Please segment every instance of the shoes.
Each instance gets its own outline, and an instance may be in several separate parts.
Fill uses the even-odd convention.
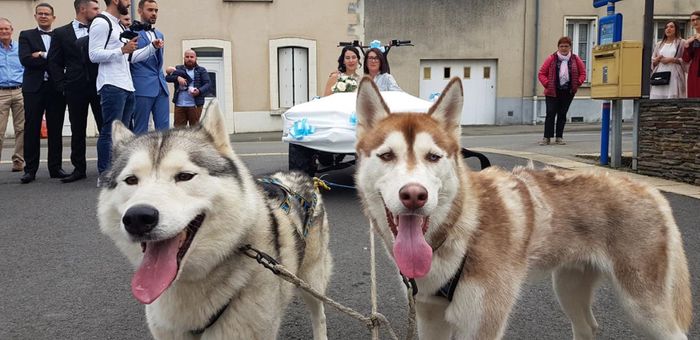
[[[557,137],[555,140],[555,144],[558,145],[566,145],[566,144],[563,139],[564,138]]]
[[[61,179],[61,182],[65,183],[69,183],[77,181],[86,178],[86,174],[82,172],[75,171],[66,177]]]
[[[22,184],[26,184],[31,182],[35,180],[36,179],[35,174],[27,173],[25,173],[20,179]]]
[[[23,171],[24,167],[24,162],[19,160],[14,160],[13,163],[11,172],[19,172]]]
[[[60,179],[65,178],[69,176],[64,170],[60,169],[54,172],[50,172],[50,178],[58,178]]]
[[[539,145],[550,145],[550,143],[551,139],[546,137],[542,139],[543,140],[539,142]]]

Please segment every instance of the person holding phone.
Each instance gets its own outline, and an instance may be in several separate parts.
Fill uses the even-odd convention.
[[[138,36],[124,43],[119,36],[126,30],[120,23],[120,16],[128,14],[131,4],[131,0],[105,0],[107,7],[103,13],[92,21],[89,32],[89,57],[92,62],[99,64],[96,88],[101,98],[103,121],[97,144],[98,171],[100,175],[97,182],[98,187],[102,186],[101,174],[108,169],[111,159],[111,133],[113,120],[119,120],[128,127],[133,118],[135,102],[134,87],[129,64],[143,61],[154,55],[158,49],[163,48],[163,40],[157,39],[137,50]]]

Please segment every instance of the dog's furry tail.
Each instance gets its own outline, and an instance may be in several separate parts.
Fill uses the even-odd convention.
[[[687,262],[683,247],[675,247],[676,253],[672,255],[676,260],[676,266],[673,281],[673,289],[672,293],[673,305],[676,315],[676,321],[679,327],[687,334],[692,323],[692,300]]]

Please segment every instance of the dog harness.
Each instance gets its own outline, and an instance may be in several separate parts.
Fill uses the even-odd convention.
[[[309,199],[294,191],[276,178],[267,177],[258,179],[264,189],[267,193],[269,197],[276,197],[282,202],[279,207],[288,214],[290,213],[292,206],[292,199],[298,202],[301,209],[301,219],[303,222],[300,229],[297,228],[297,232],[305,238],[307,237],[309,227],[312,223],[313,217],[317,204],[318,197],[315,190],[312,194],[312,197]],[[314,179],[315,188],[319,186],[318,182]]]
[[[276,198],[282,202],[279,207],[288,214],[292,211],[292,200],[296,200],[301,208],[301,215],[302,225],[296,228],[297,233],[302,236],[302,241],[308,234],[309,228],[313,221],[313,216],[317,205],[318,197],[316,192],[320,186],[328,190],[331,190],[323,181],[317,178],[313,178],[314,186],[314,191],[311,198],[309,199],[291,189],[276,178],[265,177],[257,180],[259,181],[268,198]],[[201,335],[219,319],[227,309],[230,303],[230,301],[224,305],[212,316],[204,327],[189,332],[193,335]]]
[[[441,287],[435,292],[434,296],[445,298],[450,302],[453,300],[453,296],[455,292],[460,278],[462,274],[464,265],[466,261],[466,255],[462,261],[455,274]],[[416,281],[412,278],[408,278],[401,273],[400,274],[407,288],[412,288],[412,293],[414,296],[418,293],[418,289]]]

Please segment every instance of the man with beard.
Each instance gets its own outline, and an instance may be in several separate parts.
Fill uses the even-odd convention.
[[[133,116],[135,99],[134,90],[129,64],[146,60],[163,47],[163,40],[157,39],[137,50],[139,37],[136,37],[124,44],[119,38],[125,29],[119,23],[119,16],[128,14],[131,0],[105,0],[107,7],[104,12],[93,20],[89,32],[89,55],[91,62],[99,64],[96,88],[101,98],[103,122],[97,144],[98,171],[101,175],[109,166],[111,159],[111,136],[112,122],[116,119],[129,126]],[[98,176],[97,185],[101,186],[101,181]]]
[[[25,119],[24,134],[24,152],[25,164],[24,173],[20,180],[23,185],[34,181],[39,167],[40,157],[40,134],[42,122],[42,117],[45,113],[48,136],[48,151],[47,162],[50,178],[64,178],[68,176],[61,168],[62,158],[62,130],[65,113],[65,100],[62,93],[58,88],[57,81],[61,75],[56,74],[49,68],[49,63],[54,54],[52,25],[55,19],[53,7],[47,3],[41,3],[36,6],[34,17],[39,27],[20,32],[19,38],[19,55],[20,61],[24,67],[22,90],[24,102]]]
[[[69,117],[71,124],[71,162],[74,166],[74,170],[71,175],[60,180],[65,183],[69,183],[86,178],[86,133],[88,113],[88,107],[90,105],[99,130],[102,124],[102,115],[99,95],[96,90],[95,79],[89,75],[96,74],[96,70],[88,71],[90,67],[97,68],[95,64],[85,65],[82,61],[80,48],[76,43],[77,39],[87,36],[89,24],[99,13],[98,0],[75,0],[74,5],[76,16],[73,21],[54,30],[54,57],[50,62],[50,67],[54,68],[59,89],[64,92],[69,112]]]
[[[197,57],[195,51],[190,49],[184,52],[184,65],[177,65],[174,71],[166,77],[167,81],[174,83],[175,91],[173,101],[175,105],[174,118],[174,126],[176,127],[197,125],[199,122],[206,95],[209,91],[211,87],[210,78],[206,69],[198,65],[196,61]]]
[[[163,70],[163,49],[159,49],[155,54],[143,61],[131,64],[131,71],[134,83],[136,103],[134,117],[133,132],[139,134],[147,132],[151,111],[153,115],[153,119],[156,130],[166,130],[170,127],[169,116],[168,89]],[[155,25],[158,14],[158,4],[156,0],[139,0],[138,5],[138,13],[143,24]],[[163,34],[152,26],[151,30],[143,30],[139,32],[139,38],[138,49],[157,40],[163,40]]]

